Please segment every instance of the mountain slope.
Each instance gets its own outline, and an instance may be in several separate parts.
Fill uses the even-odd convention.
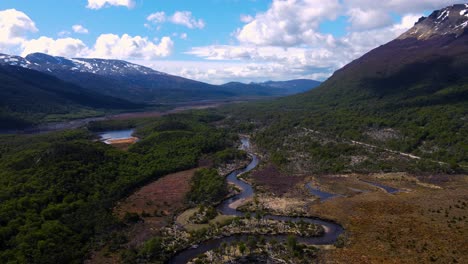
[[[313,80],[305,79],[294,79],[296,80],[280,81],[269,81],[261,83],[256,83],[259,85],[263,87],[268,87],[275,88],[281,91],[284,91],[284,93],[291,94],[299,93],[307,91],[317,87],[321,84],[321,82]]]
[[[306,93],[281,99],[269,104],[264,104],[262,109],[257,105],[254,110],[265,114],[256,114],[263,124],[270,124],[263,134],[265,144],[273,149],[284,142],[273,142],[287,133],[282,130],[292,130],[291,126],[307,128],[343,138],[362,141],[399,151],[407,152],[431,159],[468,165],[467,141],[468,129],[468,58],[467,5],[455,5],[435,12],[427,18],[423,18],[411,29],[399,38],[373,50],[339,70],[318,88]],[[384,138],[385,131],[391,131],[392,136]],[[256,113],[246,113],[251,117]]]
[[[86,90],[76,85],[62,81],[54,77],[37,71],[31,70],[21,67],[0,65],[0,129],[9,129],[22,127],[41,121],[45,118],[52,115],[60,116],[69,115],[97,115],[101,110],[120,109],[134,109],[142,106],[121,99],[103,95]]]
[[[313,80],[305,79],[295,79],[297,80],[281,81],[270,81],[259,83],[254,83],[254,82],[247,84],[239,82],[231,82],[221,85],[224,87],[231,90],[234,90],[241,94],[250,93],[254,93],[258,96],[283,96],[295,94],[303,92],[310,90],[319,86],[321,82]]]

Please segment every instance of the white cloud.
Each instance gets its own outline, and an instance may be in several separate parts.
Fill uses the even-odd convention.
[[[66,30],[62,30],[64,31],[60,31],[59,33],[56,34],[60,37],[65,37],[71,35],[71,32]]]
[[[323,41],[323,36],[317,31],[319,26],[322,21],[335,19],[341,11],[341,6],[339,0],[330,0],[326,1],[318,0],[274,0],[271,6],[265,13],[258,13],[252,21],[236,31],[237,38],[241,43],[245,43],[259,45],[293,46],[303,44],[309,44]]]
[[[349,21],[351,24],[351,28],[357,30],[367,30],[371,29],[380,28],[390,25],[393,23],[392,19],[389,13],[388,13],[383,10],[378,10],[372,9],[368,10],[364,10],[360,8],[351,8],[348,12],[349,17]]]
[[[189,11],[176,11],[173,15],[169,16],[167,16],[165,12],[156,12],[151,14],[147,17],[147,21],[151,22],[155,24],[158,24],[166,22],[170,22],[174,24],[182,25],[192,29],[196,28],[201,29],[205,27],[205,22],[201,19],[194,18],[191,12]]]
[[[155,61],[143,61],[135,60],[134,63],[145,65],[156,70],[183,77],[215,84],[222,84],[234,80],[244,82],[249,82],[253,81],[258,82],[270,80],[285,80],[285,78],[298,78],[323,79],[329,76],[325,74],[309,74],[302,69],[294,67],[290,67],[279,63],[251,63],[247,62],[217,61],[167,61],[163,60]]]
[[[201,29],[205,27],[205,22],[201,19],[197,19],[193,17],[192,18],[192,13],[189,11],[176,11],[169,19],[172,23],[182,25],[192,29],[192,28],[196,28]]]
[[[311,78],[321,80],[329,76],[337,69],[342,67],[370,50],[395,38],[413,26],[414,23],[419,19],[420,15],[407,15],[402,18],[400,23],[388,26],[382,29],[351,32],[340,38],[334,38],[333,41],[318,43],[312,46],[283,47],[279,46],[260,46],[243,44],[241,45],[214,45],[198,47],[193,48],[186,53],[208,60],[215,61],[236,61],[241,64],[256,65],[254,68],[245,68],[253,71],[250,75],[242,71],[229,71],[226,69],[211,70],[211,74],[203,75],[200,73],[189,75],[194,69],[187,69],[185,73],[187,77],[194,76],[206,81],[213,77],[214,72],[221,75],[217,78],[226,81],[226,78],[237,79],[242,78],[246,80],[249,78],[266,80],[272,78],[282,79],[303,78]],[[270,75],[273,69],[277,71],[276,77]]]
[[[188,37],[187,33],[181,33],[179,37],[180,37],[180,39],[186,40]]]
[[[132,37],[127,34],[120,36],[112,34],[102,34],[97,39],[93,47],[88,47],[81,39],[67,38],[63,38],[55,39],[43,36],[37,39],[34,39],[23,42],[21,46],[22,50],[21,55],[25,56],[31,53],[40,52],[55,56],[72,57],[87,57],[113,59],[133,59],[152,60],[169,56],[172,52],[174,42],[168,37],[163,37],[158,43],[148,40],[148,38],[139,36]]]
[[[254,19],[255,18],[250,15],[246,15],[242,14],[240,16],[240,21],[244,23],[249,23],[253,21]]]
[[[172,52],[174,44],[170,37],[163,37],[159,43],[155,43],[147,38],[145,37],[137,36],[133,37],[127,34],[120,36],[113,34],[104,34],[99,36],[92,50],[88,55],[88,57],[93,57],[115,59],[144,59],[146,60],[169,56]]]
[[[23,50],[21,55],[25,56],[32,53],[38,52],[45,53],[56,56],[72,57],[73,56],[82,56],[87,54],[88,50],[87,46],[79,39],[68,38],[64,38],[54,39],[42,36],[41,38],[25,41],[22,45]]]
[[[9,9],[0,11],[0,48],[12,46],[21,44],[25,41],[28,33],[34,33],[38,31],[34,22],[24,13],[15,9]]]
[[[394,12],[402,14],[418,12],[421,12],[425,10],[433,10],[438,9],[454,4],[458,3],[462,3],[465,1],[455,0],[395,0],[380,1],[370,0],[345,0],[344,5],[350,8],[363,8],[377,10],[384,10],[389,13]]]
[[[84,34],[88,34],[89,32],[89,30],[83,26],[81,25],[73,25],[72,28],[75,33]]]
[[[148,22],[149,21],[155,23],[162,23],[166,21],[166,16],[165,12],[156,12],[151,14],[147,17]]]
[[[100,9],[107,6],[124,6],[128,8],[130,8],[134,7],[135,3],[134,0],[88,0],[88,3],[87,8],[92,9]]]

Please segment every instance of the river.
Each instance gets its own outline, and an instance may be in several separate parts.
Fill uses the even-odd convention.
[[[242,146],[241,148],[247,151],[252,159],[250,163],[244,168],[230,173],[227,177],[228,182],[237,186],[241,189],[240,193],[225,200],[217,207],[218,211],[224,215],[239,216],[243,216],[245,213],[232,208],[231,205],[239,200],[246,199],[253,197],[254,191],[251,185],[239,179],[238,176],[242,174],[250,171],[257,167],[259,163],[259,158],[251,151],[249,138],[241,138]],[[325,231],[324,235],[317,237],[297,237],[298,242],[314,245],[324,245],[333,244],[344,230],[341,226],[333,222],[316,218],[304,217],[295,217],[271,215],[265,215],[264,218],[283,221],[303,221],[323,226]],[[249,235],[234,235],[232,236],[208,240],[198,245],[198,247],[194,247],[183,250],[170,259],[167,263],[176,264],[181,264],[186,263],[197,256],[205,252],[218,248],[223,242],[227,243],[238,240],[247,240]],[[272,235],[263,237],[269,240],[274,239],[281,241],[285,241],[288,235]]]

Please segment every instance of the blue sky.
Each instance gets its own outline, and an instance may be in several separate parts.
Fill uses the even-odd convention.
[[[322,80],[330,76],[335,70],[373,48],[391,40],[411,27],[420,16],[429,14],[432,10],[463,1],[439,0],[406,1],[390,0],[382,3],[372,0],[201,0],[64,0],[1,0],[0,5],[0,52],[21,55],[31,52],[43,52],[64,57],[94,57],[122,59],[146,65],[165,72],[212,83],[220,83],[230,81],[249,81],[280,80],[299,78],[309,78]]]

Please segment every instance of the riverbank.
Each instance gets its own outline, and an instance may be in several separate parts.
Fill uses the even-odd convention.
[[[233,241],[233,235],[235,240],[244,239],[249,235],[264,235],[267,240],[275,239],[284,240],[287,238],[286,234],[298,234],[297,232],[287,231],[279,232],[277,229],[278,225],[283,226],[291,226],[297,228],[293,230],[302,230],[299,226],[304,225],[314,227],[315,233],[299,234],[304,236],[300,237],[300,242],[310,245],[319,244],[331,244],[338,240],[338,236],[344,231],[341,227],[334,223],[319,219],[303,217],[295,217],[272,215],[267,215],[261,212],[257,212],[254,217],[258,223],[268,223],[265,225],[266,231],[254,226],[250,226],[245,232],[236,233],[218,234],[218,236],[212,236],[213,239],[206,239],[200,244],[195,247],[188,248],[179,252],[167,262],[170,263],[186,263],[202,253],[208,252],[217,248],[222,244],[226,242]],[[217,208],[221,214],[226,215],[236,216],[233,221],[240,219],[244,221],[244,225],[253,216],[249,214],[244,217],[244,213],[238,210],[232,205],[241,200],[252,198],[254,193],[251,185],[247,182],[238,179],[239,175],[250,171],[257,167],[259,163],[258,157],[252,153],[248,153],[252,158],[252,162],[244,169],[235,171],[228,175],[227,179],[229,183],[236,185],[241,191],[240,193],[223,201]],[[244,149],[249,150],[250,143],[248,138],[241,138]],[[196,231],[201,233],[207,238],[203,232],[212,232],[210,228],[203,231]],[[230,226],[230,230],[237,230]],[[322,230],[317,234],[317,230]],[[244,234],[241,236],[236,236],[240,234]],[[218,228],[215,224],[214,228]]]

